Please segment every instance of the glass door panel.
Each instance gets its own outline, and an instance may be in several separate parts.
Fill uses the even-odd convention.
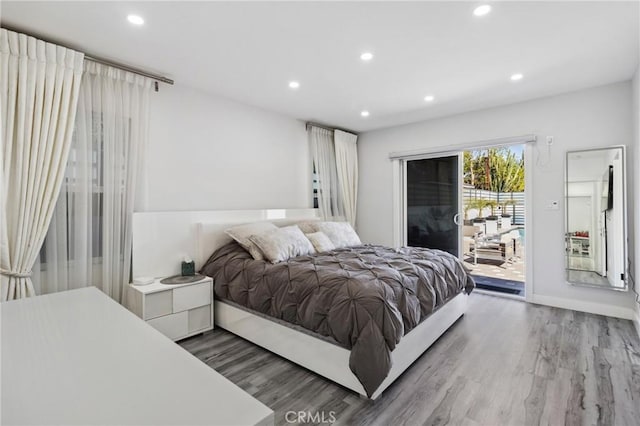
[[[406,224],[407,246],[441,249],[459,257],[460,237],[459,216],[460,208],[460,155],[406,161]]]

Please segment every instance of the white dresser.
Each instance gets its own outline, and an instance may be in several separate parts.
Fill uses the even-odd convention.
[[[151,284],[142,286],[130,286],[133,292],[132,302],[129,309],[159,331],[174,341],[213,329],[213,283],[211,278],[205,277],[199,281],[185,284],[169,285],[160,283],[160,278]]]
[[[0,343],[1,377],[0,424],[13,425],[226,425],[273,425],[273,412],[227,379],[161,334],[94,287],[0,303],[1,339]]]

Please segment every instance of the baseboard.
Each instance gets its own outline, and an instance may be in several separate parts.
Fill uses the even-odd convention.
[[[635,320],[637,314],[634,309],[626,308],[604,304],[547,296],[534,294],[530,300],[532,303],[589,313],[624,319],[631,320]],[[636,327],[639,325],[636,322]]]

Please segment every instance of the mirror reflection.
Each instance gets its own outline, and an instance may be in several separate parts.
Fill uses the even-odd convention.
[[[573,284],[602,287],[617,290],[626,290],[626,226],[624,149],[620,147],[568,152],[566,166],[566,230],[565,235],[567,280]]]

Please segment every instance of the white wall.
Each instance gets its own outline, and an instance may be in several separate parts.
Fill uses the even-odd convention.
[[[545,167],[534,166],[525,172],[532,174],[533,190],[533,214],[532,221],[534,233],[525,237],[533,240],[533,289],[532,300],[542,303],[631,318],[633,306],[632,294],[596,289],[570,286],[564,282],[564,157],[567,150],[632,144],[631,82],[623,82],[582,91],[407,125],[360,134],[358,145],[360,168],[360,188],[358,208],[358,230],[364,241],[391,245],[393,241],[392,198],[392,163],[388,157],[390,152],[445,146],[534,133],[540,137],[540,155],[545,158],[546,149],[544,138],[548,135],[554,136],[550,163]],[[544,209],[550,200],[559,200],[561,208],[557,211]]]
[[[568,207],[571,214],[571,218],[568,224],[567,232],[588,231],[591,238],[594,238],[595,231],[592,226],[592,218],[594,213],[599,214],[599,212],[594,212],[595,208],[592,194],[589,196],[572,196],[568,198]],[[592,183],[591,188],[595,187]]]
[[[159,93],[151,93],[149,148],[147,156],[146,193],[141,195],[141,211],[284,208],[304,208],[312,206],[310,164],[306,131],[303,122],[182,86],[161,85]]]

